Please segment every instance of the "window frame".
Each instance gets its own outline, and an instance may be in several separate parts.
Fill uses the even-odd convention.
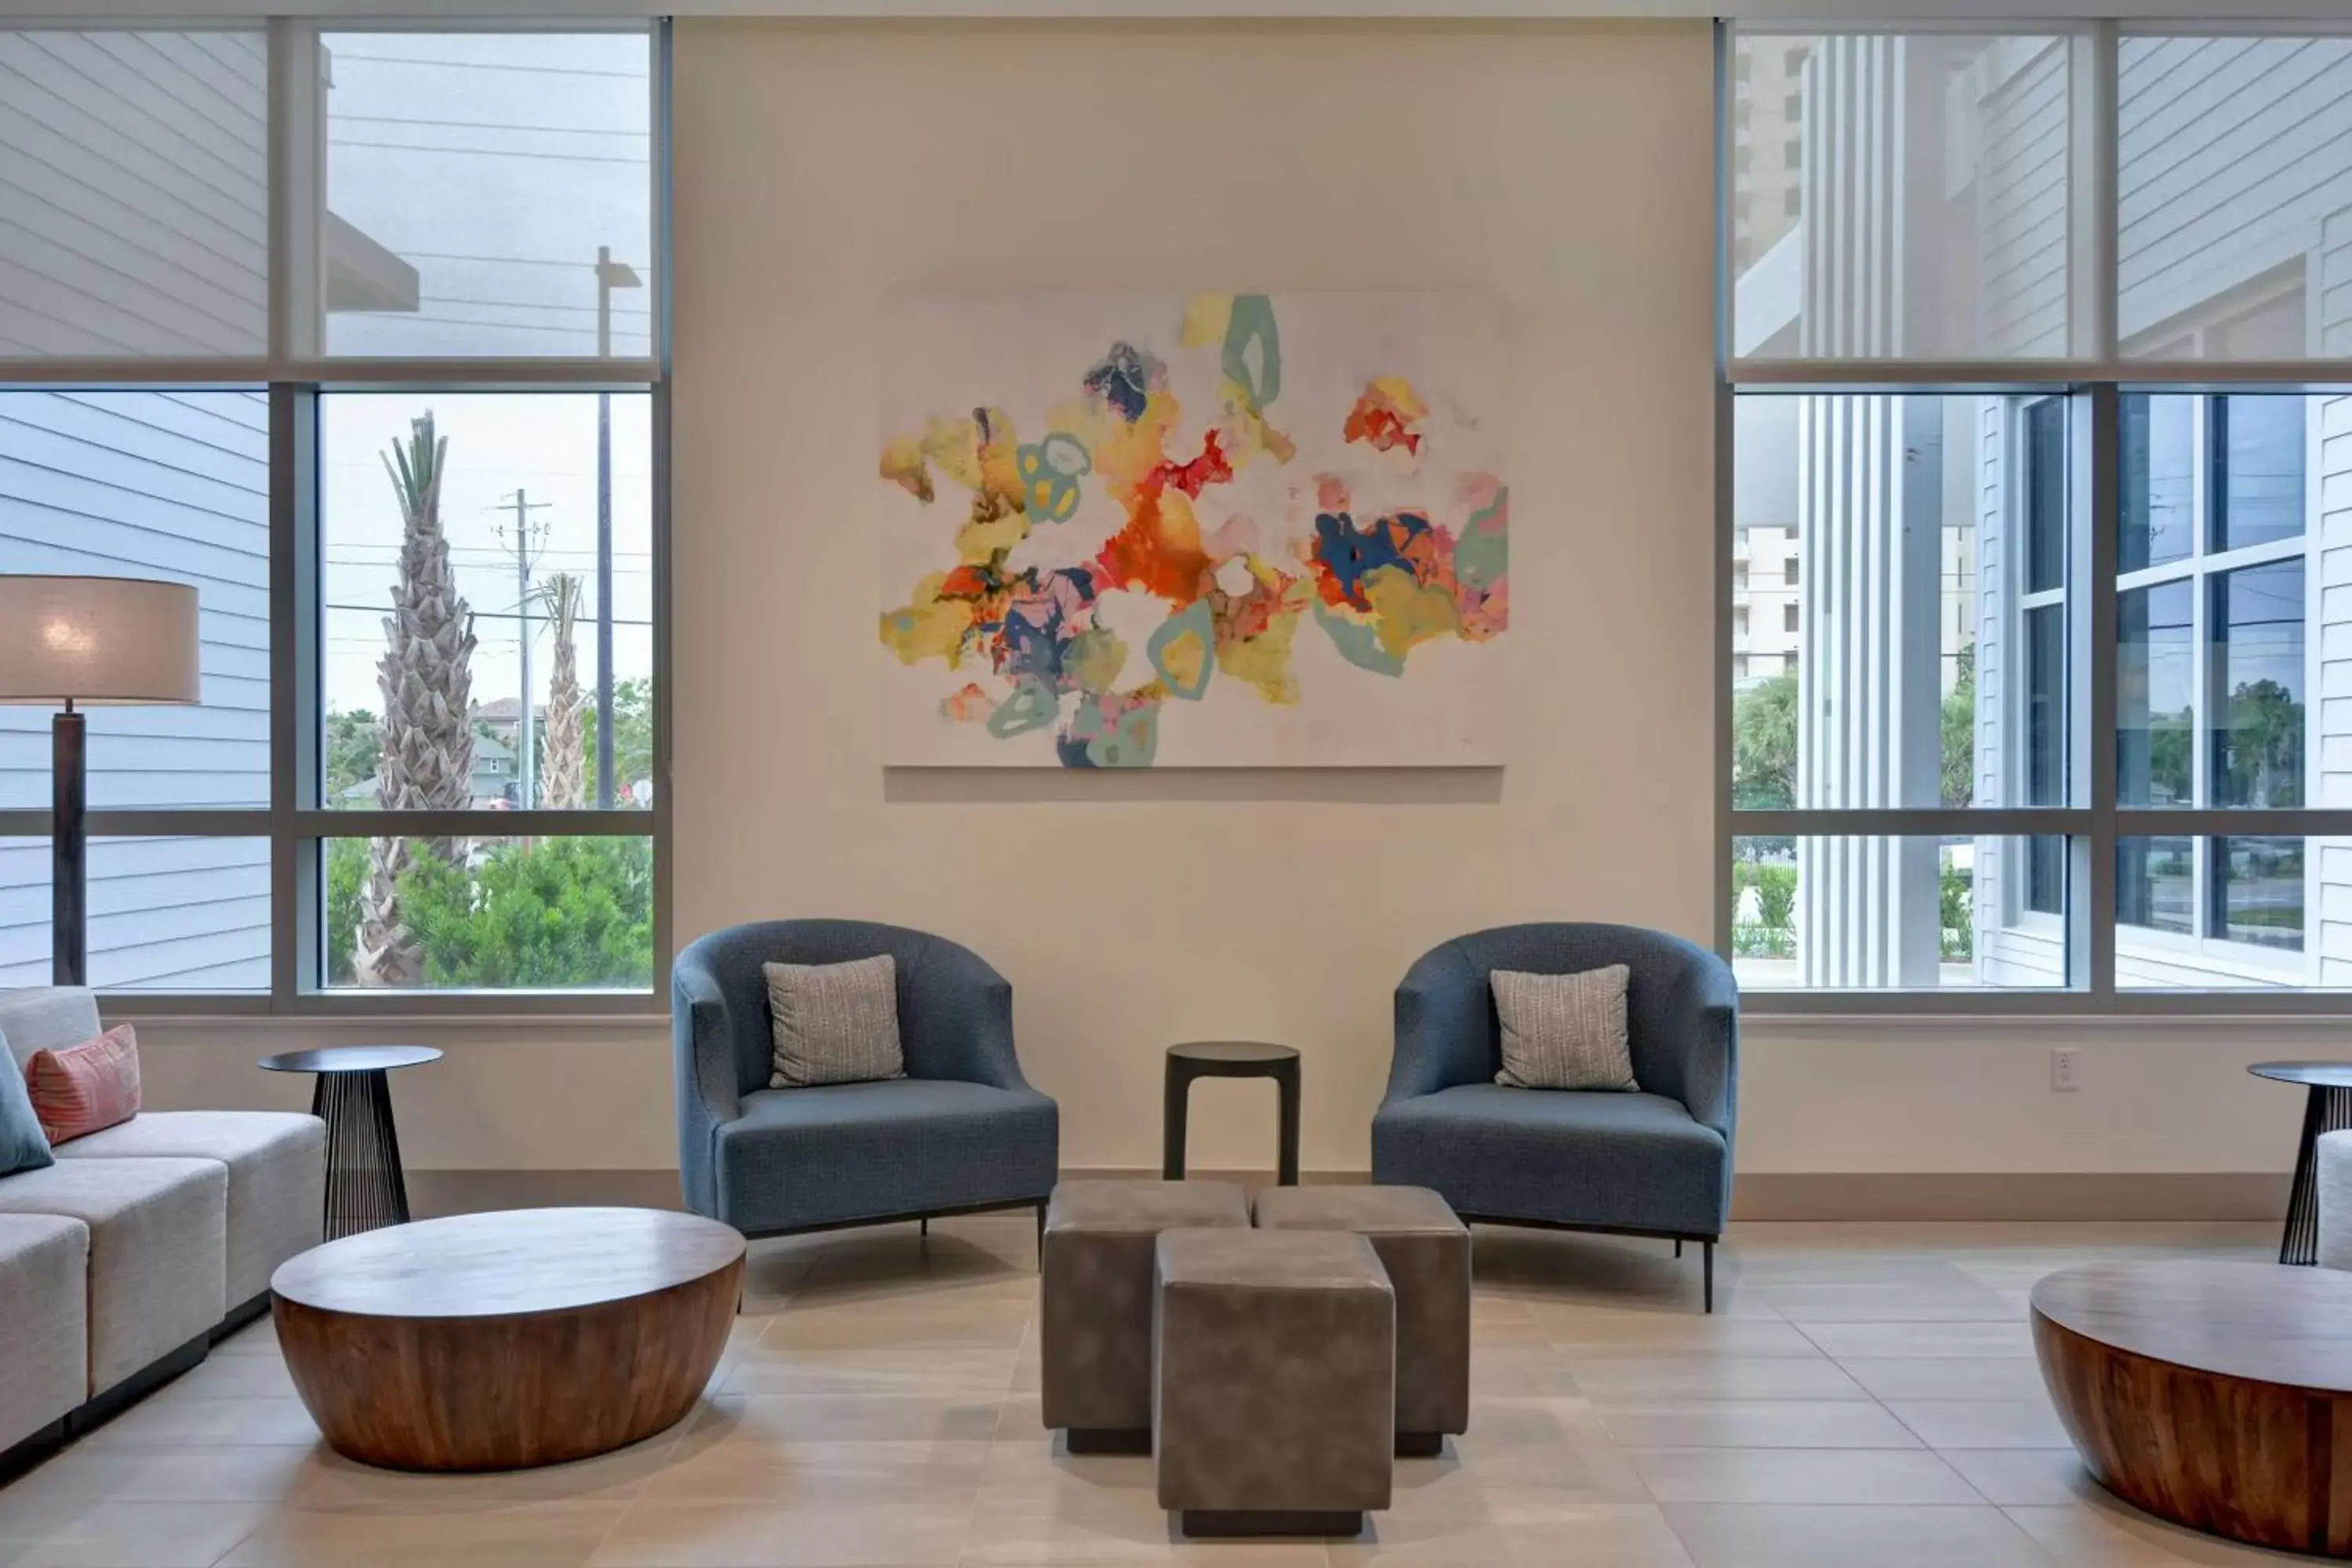
[[[2352,808],[2119,807],[2117,804],[2117,600],[2125,589],[2193,575],[2200,636],[2208,618],[2207,572],[2253,563],[2273,546],[2205,554],[2206,427],[2198,420],[2197,530],[2190,557],[2119,575],[2123,395],[2274,393],[2307,395],[2352,390],[2352,358],[2210,361],[2123,354],[2117,337],[2117,70],[2123,37],[2263,33],[2290,37],[2341,34],[2328,24],[2135,23],[2036,18],[2027,21],[1717,24],[1717,605],[1715,947],[1732,955],[1733,847],[1739,838],[1834,836],[2000,837],[2064,835],[2070,846],[2066,914],[2036,917],[2067,936],[2066,989],[1758,989],[1743,1004],[1760,1016],[2095,1016],[2172,1015],[2352,1016],[2352,991],[2319,989],[2299,979],[2272,989],[2134,989],[2116,984],[2120,837],[2197,838],[2194,937],[2135,927],[2135,933],[2203,946],[2212,840],[2235,836],[2314,838],[2352,836]],[[2069,487],[2080,537],[2068,541],[2066,581],[2091,586],[2069,602],[2066,643],[2075,673],[2067,805],[2053,806],[1748,810],[1733,808],[1731,627],[1735,398],[1753,392],[2002,395],[2021,403],[2058,394],[2070,399]],[[2053,358],[1813,358],[1736,353],[1732,232],[1731,94],[1740,37],[2008,32],[2074,38],[2069,205],[2074,353]],[[2199,641],[2196,780],[2203,790],[2204,644]],[[2223,942],[2236,961],[2252,944]],[[2306,845],[2306,879],[2318,859]]]
[[[667,1015],[673,944],[671,754],[671,405],[668,375],[671,257],[669,181],[671,43],[667,20],[608,16],[510,19],[278,17],[267,21],[269,346],[267,354],[248,359],[0,357],[0,391],[267,389],[269,458],[270,799],[262,809],[154,808],[88,812],[89,837],[264,837],[271,847],[271,981],[268,993],[176,993],[144,989],[104,992],[108,1013],[129,1016],[284,1016],[313,1018],[606,1017],[651,1020]],[[319,796],[324,719],[318,400],[335,392],[470,393],[530,391],[648,395],[650,401],[652,802],[650,809],[514,810],[497,814],[492,835],[476,811],[408,813],[323,807]],[[300,279],[316,276],[323,240],[319,205],[326,153],[317,100],[316,74],[302,71],[326,33],[641,33],[648,49],[649,353],[640,356],[328,356],[318,349],[323,321]],[[390,835],[464,837],[608,837],[648,839],[653,853],[653,979],[644,990],[329,988],[320,919],[326,841]],[[207,30],[207,25],[112,18],[11,25],[16,31]],[[0,810],[0,837],[51,837],[49,810]],[[211,25],[251,30],[252,20]]]

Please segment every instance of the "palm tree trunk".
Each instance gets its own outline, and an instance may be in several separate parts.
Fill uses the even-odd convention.
[[[554,661],[545,714],[541,777],[541,805],[552,809],[582,809],[586,804],[582,703],[583,696],[577,674],[575,627],[583,595],[581,578],[568,573],[551,576],[541,595],[552,627]]]
[[[396,442],[383,461],[404,519],[404,537],[378,679],[383,708],[377,805],[385,811],[469,809],[473,753],[469,661],[475,644],[470,608],[458,594],[437,507],[447,439],[436,437],[430,411],[415,419],[408,442]],[[400,917],[400,878],[420,855],[462,865],[468,839],[393,837],[373,840],[353,970],[361,984],[414,987],[425,979],[425,953]]]

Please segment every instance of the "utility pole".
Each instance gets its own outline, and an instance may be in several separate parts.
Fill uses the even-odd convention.
[[[497,526],[500,544],[515,558],[517,584],[520,684],[517,769],[520,808],[533,808],[536,769],[535,723],[532,707],[531,646],[533,635],[530,610],[533,599],[530,574],[547,537],[547,524],[532,521],[531,512],[547,510],[551,503],[529,503],[526,491],[520,488],[493,510],[513,511],[515,521]]]
[[[614,617],[612,505],[611,393],[598,392],[596,623],[597,678],[596,805],[606,810],[614,805]],[[599,246],[596,265],[596,343],[599,361],[611,357],[611,295],[614,289],[642,286],[635,269],[612,260],[609,247]]]

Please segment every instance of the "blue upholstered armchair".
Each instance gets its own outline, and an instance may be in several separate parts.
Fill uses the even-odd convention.
[[[688,1207],[756,1237],[1013,1206],[1043,1209],[1057,1177],[1058,1119],[1056,1102],[1029,1087],[1014,1056],[1010,984],[971,951],[942,938],[880,923],[809,919],[740,925],[704,935],[682,951],[673,969],[673,1036],[683,1190]],[[908,1077],[901,1079],[780,1089],[769,1088],[773,1053],[763,963],[830,963],[886,954],[896,959],[898,1016]]]
[[[1736,1101],[1738,993],[1729,967],[1716,954],[1672,935],[1613,924],[1551,923],[1497,928],[1446,942],[1417,961],[1395,993],[1395,1047],[1389,1088],[1371,1128],[1374,1180],[1434,1188],[1467,1220],[1665,1237],[1703,1243],[1705,1303],[1712,1310],[1714,1247],[1728,1216]],[[1499,1025],[1488,977],[1496,970],[1565,974],[1619,963],[1629,965],[1628,1035],[1638,1092],[1576,1092],[1498,1087]]]

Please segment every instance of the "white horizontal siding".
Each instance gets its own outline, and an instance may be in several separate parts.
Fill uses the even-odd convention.
[[[266,840],[201,837],[97,841],[90,846],[89,869],[90,979],[105,989],[267,990],[269,979],[269,848]],[[0,987],[46,984],[50,973],[49,847],[46,840],[0,839]]]
[[[256,354],[267,345],[266,65],[259,32],[0,32],[0,354]]]
[[[1979,282],[1975,341],[1994,354],[2061,355],[2067,350],[2069,277],[2067,222],[2069,139],[2067,48],[2063,40],[2053,40],[2005,79],[1998,89],[1979,106],[1984,122],[1977,213]]]
[[[89,715],[90,798],[95,807],[266,806],[269,789],[269,668],[267,401],[255,393],[0,393],[0,572],[53,572],[160,577],[191,584],[199,591],[203,702],[198,706],[93,710]],[[98,843],[90,849],[91,980],[109,988],[267,989],[269,966],[269,848],[265,840],[173,838]],[[50,956],[48,847],[44,840],[0,844],[0,985],[46,980]],[[49,714],[40,710],[0,708],[0,806],[44,807],[50,791]]]
[[[2284,264],[2300,263],[2317,247],[2323,223],[2352,203],[2352,38],[2192,38],[2125,39],[2119,72],[2119,331],[2127,340]]]

